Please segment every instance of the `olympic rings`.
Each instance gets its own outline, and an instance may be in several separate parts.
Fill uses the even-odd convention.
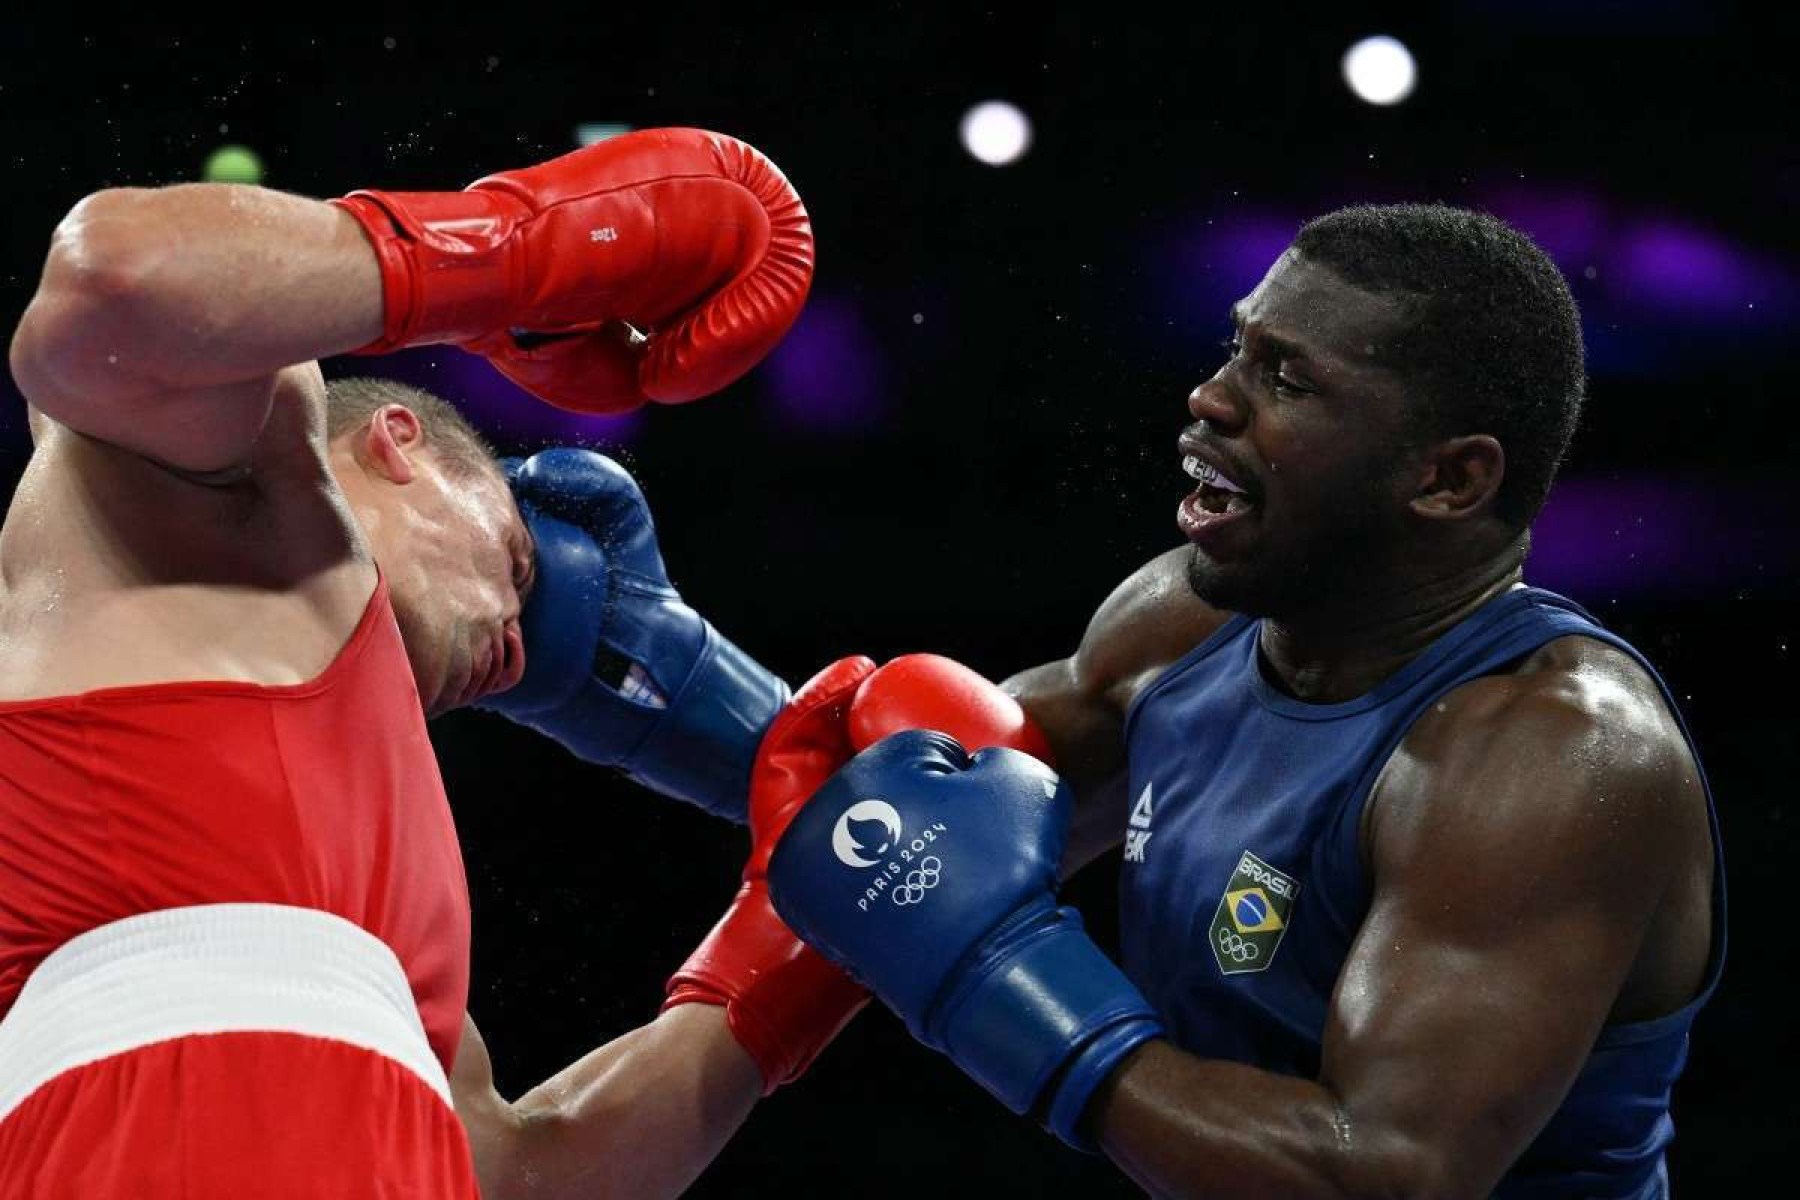
[[[901,906],[916,904],[923,900],[925,892],[938,885],[942,864],[936,856],[929,856],[921,861],[919,868],[909,872],[902,883],[891,894],[895,904]]]
[[[1217,930],[1219,949],[1240,964],[1251,962],[1260,956],[1260,946],[1240,936],[1225,928],[1221,928]]]

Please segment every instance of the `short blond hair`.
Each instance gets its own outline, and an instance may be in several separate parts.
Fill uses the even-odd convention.
[[[428,443],[448,469],[460,474],[497,470],[495,451],[460,411],[443,399],[423,389],[397,381],[375,377],[350,377],[327,381],[327,436],[333,438],[366,425],[382,406],[396,403],[415,413]]]

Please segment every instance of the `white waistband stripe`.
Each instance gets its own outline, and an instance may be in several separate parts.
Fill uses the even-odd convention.
[[[171,909],[127,918],[86,932],[58,948],[32,973],[0,1027],[0,1121],[41,1085],[67,1071],[138,1047],[191,1035],[247,1031],[288,1032],[337,1040],[376,1052],[411,1070],[451,1104],[447,1079],[428,1043],[409,985],[392,949],[357,925],[331,914],[306,908],[263,904],[222,904]]]

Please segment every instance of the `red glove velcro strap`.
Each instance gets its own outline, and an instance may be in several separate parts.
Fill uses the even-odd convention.
[[[870,998],[867,991],[801,941],[775,915],[762,881],[744,883],[730,909],[668,983],[663,1011],[683,1003],[723,1004],[731,1033],[762,1070],[766,1094],[798,1077]]]
[[[382,277],[384,308],[382,337],[356,353],[384,353],[404,346],[469,341],[505,327],[513,301],[520,246],[512,233],[531,215],[523,204],[505,193],[482,191],[403,193],[361,190],[330,202],[348,212],[360,223],[376,254]]]

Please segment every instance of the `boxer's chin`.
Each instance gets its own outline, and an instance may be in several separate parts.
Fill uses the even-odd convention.
[[[1283,590],[1266,569],[1244,561],[1221,563],[1211,558],[1197,546],[1190,549],[1186,570],[1187,581],[1192,592],[1208,606],[1217,610],[1257,617],[1269,616],[1282,611]]]

